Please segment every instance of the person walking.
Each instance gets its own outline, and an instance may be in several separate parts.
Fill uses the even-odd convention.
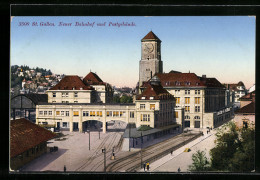
[[[144,171],[145,171],[146,165],[146,163],[143,164]]]
[[[149,171],[149,163],[147,163],[147,171]]]
[[[178,171],[179,173],[181,170],[179,166]]]
[[[66,172],[66,165],[64,165],[64,172]]]
[[[173,150],[171,150],[170,154],[171,153],[172,156]]]

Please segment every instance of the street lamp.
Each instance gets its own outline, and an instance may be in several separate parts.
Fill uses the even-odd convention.
[[[106,148],[103,148],[102,151],[103,154],[104,152],[104,172],[106,172]]]
[[[142,147],[143,141],[142,134],[142,130],[141,133],[141,169],[142,167]]]
[[[89,151],[90,149],[90,130],[87,130],[87,132],[89,135]]]

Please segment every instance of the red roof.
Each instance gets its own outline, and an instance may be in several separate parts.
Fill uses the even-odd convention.
[[[239,100],[246,101],[250,101],[254,100],[255,96],[255,91],[252,92],[246,95],[241,97]]]
[[[161,84],[163,87],[176,86],[195,87],[193,86],[197,87],[206,86],[199,78],[195,73],[159,73],[155,74],[157,75],[161,82]]]
[[[88,73],[90,74],[87,74],[83,80],[83,82],[87,85],[103,85],[107,84],[103,82],[98,75],[92,72]]]
[[[159,40],[161,43],[161,40],[151,31],[141,40]]]
[[[81,88],[84,90],[92,90],[93,88],[84,84],[82,80],[77,76],[65,76],[59,83],[50,89],[51,90],[74,90],[72,89],[77,90],[81,90]]]
[[[24,119],[11,120],[10,135],[10,157],[14,157],[24,152],[29,149],[49,140],[55,137],[56,135],[50,131],[31,122],[30,121],[23,118]]]
[[[252,102],[251,103],[245,106],[244,106],[236,111],[235,110],[235,114],[254,114],[255,112],[255,104],[256,103]]]
[[[215,78],[201,78],[202,81],[204,81],[204,84],[205,82],[207,87],[212,87],[225,88],[225,86],[224,86]]]
[[[145,97],[145,100],[151,100],[150,99],[150,97],[153,97],[154,100],[171,99],[172,99],[175,97],[172,95],[160,85],[152,85],[148,83],[145,83],[144,85],[146,89],[142,92],[142,94],[137,97],[137,100],[144,100],[142,97]]]

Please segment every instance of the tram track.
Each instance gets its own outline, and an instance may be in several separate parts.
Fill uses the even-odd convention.
[[[175,139],[171,138],[162,142],[156,144],[143,149],[142,150],[142,156],[143,162],[149,161],[150,162],[155,157],[160,157],[165,154],[170,153],[170,149],[171,150],[175,148],[178,148],[186,144],[189,139],[193,139],[187,137],[182,134],[175,136]],[[140,151],[139,151],[124,157],[116,161],[111,163],[107,166],[107,170],[110,172],[116,172],[124,170],[129,172],[133,171],[140,166],[141,166],[140,157],[141,156]],[[182,140],[185,142],[182,144],[177,144],[173,142],[177,142],[178,140]],[[198,135],[194,135],[195,137]]]

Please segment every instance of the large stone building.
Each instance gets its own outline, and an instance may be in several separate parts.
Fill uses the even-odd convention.
[[[224,84],[224,85],[226,88],[227,89],[231,92],[233,92],[235,97],[234,96],[234,100],[235,106],[239,107],[240,105],[240,101],[239,99],[248,93],[247,92],[247,91],[245,86],[243,82],[241,81],[240,81],[236,84]]]
[[[179,123],[178,124],[182,125],[182,116],[174,118],[175,109],[174,111],[175,103],[175,98],[161,86],[159,81],[152,81],[146,84],[146,90],[138,96],[134,103],[122,104],[116,104],[109,101],[111,96],[110,94],[111,90],[107,83],[103,83],[101,79],[95,74],[100,83],[94,83],[88,79],[90,74],[91,76],[95,73],[91,73],[82,80],[77,76],[66,76],[55,86],[48,91],[48,102],[42,103],[39,104],[36,109],[36,123],[51,126],[58,128],[69,128],[70,131],[78,130],[79,132],[83,132],[87,126],[86,122],[95,120],[102,123],[103,132],[106,132],[107,122],[112,121],[122,121],[128,124],[133,123],[138,127],[144,125],[152,128],[165,126]],[[181,115],[181,109],[178,110]]]
[[[139,85],[139,93],[143,92],[145,88],[144,83],[153,77],[158,77],[164,89],[165,89],[176,98],[176,108],[184,108],[184,113],[185,127],[198,128],[215,127],[221,124],[230,119],[231,115],[231,110],[232,106],[226,106],[225,101],[226,100],[225,87],[215,78],[208,78],[204,74],[201,78],[194,73],[183,73],[176,71],[172,71],[169,73],[162,73],[161,48],[161,40],[151,31],[141,40],[142,46],[142,59],[140,60]],[[178,116],[177,112],[175,116]]]

